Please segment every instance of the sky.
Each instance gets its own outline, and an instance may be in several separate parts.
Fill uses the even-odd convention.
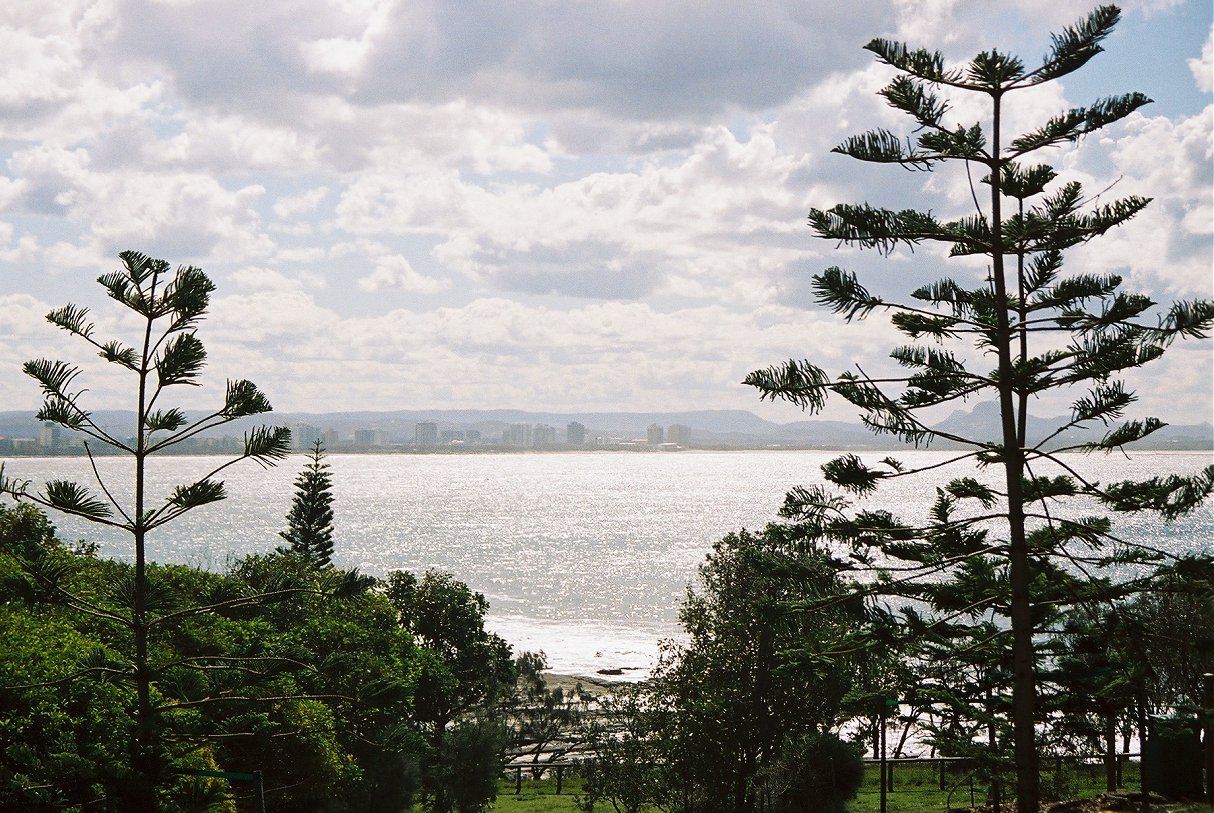
[[[814,238],[805,222],[808,209],[855,201],[961,217],[974,209],[963,170],[925,174],[865,165],[830,152],[845,136],[876,127],[909,128],[875,93],[893,74],[861,46],[877,35],[939,50],[956,63],[992,47],[1039,60],[1055,32],[1093,8],[1070,0],[866,0],[857,4],[818,0],[135,0],[0,1],[0,410],[37,408],[41,395],[19,365],[38,356],[81,362],[93,408],[131,408],[131,381],[90,357],[89,348],[43,321],[47,311],[70,301],[91,307],[101,335],[129,337],[132,325],[94,282],[126,248],[206,270],[218,287],[199,333],[210,353],[203,387],[180,393],[185,407],[216,406],[227,378],[250,378],[285,411],[501,408],[555,411],[746,409],[778,422],[802,417],[793,406],[764,403],[739,381],[752,369],[806,357],[830,371],[879,371],[898,338],[878,315],[851,325],[814,303],[809,279],[828,265],[854,269],[872,289],[891,296],[943,275],[980,280],[986,268],[925,249],[882,258]],[[1066,108],[1137,89],[1156,101],[1100,134],[1047,156],[1066,180],[1080,180],[1091,195],[1153,197],[1149,210],[1113,234],[1068,253],[1068,272],[1117,273],[1158,301],[1213,296],[1212,13],[1209,0],[1129,0],[1120,26],[1084,71],[1009,101],[1009,125],[1023,130]],[[1214,395],[1210,342],[1186,342],[1130,380],[1142,399],[1136,410],[1178,424],[1210,420]],[[969,125],[987,115],[971,100],[957,98],[952,113]],[[1035,406],[1047,415],[1065,412],[1060,401]],[[847,405],[833,404],[826,417],[850,418]],[[981,368],[992,363],[971,350],[961,356]]]

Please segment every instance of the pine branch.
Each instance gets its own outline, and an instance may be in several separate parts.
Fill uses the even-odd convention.
[[[908,143],[904,144],[901,138],[889,131],[882,129],[851,136],[832,149],[833,152],[871,163],[889,163],[898,164],[910,169],[929,169],[936,161],[941,160],[943,156],[918,152]]]
[[[971,62],[965,73],[970,81],[987,92],[1004,88],[1019,79],[1023,78],[1025,72],[1023,63],[1018,57],[993,50],[980,52]]]
[[[751,372],[741,383],[758,388],[761,400],[786,400],[815,415],[825,407],[827,391],[832,387],[825,371],[807,362],[790,359],[785,364]]]
[[[864,49],[874,53],[879,60],[909,74],[932,83],[965,88],[970,87],[962,83],[962,73],[954,69],[948,70],[944,69],[943,57],[940,52],[930,52],[924,49],[910,50],[905,44],[879,38],[875,38],[865,45]]]
[[[1104,50],[1099,43],[1110,34],[1120,19],[1120,9],[1112,4],[1094,9],[1086,18],[1075,25],[1064,28],[1061,33],[1051,35],[1051,50],[1045,57],[1042,65],[1030,73],[1028,85],[1034,85],[1062,77],[1082,67],[1093,57]]]
[[[1098,496],[1102,503],[1119,512],[1146,510],[1156,511],[1167,520],[1175,519],[1194,510],[1214,491],[1214,465],[1209,465],[1193,476],[1171,475],[1151,478],[1145,481],[1125,481],[1108,485]]]
[[[817,236],[865,248],[873,248],[885,255],[889,254],[901,243],[911,247],[924,240],[955,243],[959,235],[951,233],[930,214],[911,210],[896,211],[872,207],[866,204],[839,204],[826,211],[811,209],[809,221]]]
[[[46,315],[46,320],[60,328],[91,342],[95,327],[94,323],[87,321],[88,308],[70,304],[53,310]]]
[[[1052,118],[1040,128],[1013,140],[1010,145],[1009,158],[1013,158],[1050,146],[1077,141],[1084,136],[1097,131],[1129,115],[1152,100],[1140,93],[1131,93],[1120,96],[1103,98],[1088,107],[1073,108],[1068,112]]]
[[[196,379],[205,364],[207,354],[204,346],[194,333],[184,333],[175,336],[167,342],[161,355],[155,364],[160,389],[177,384],[198,385]]]
[[[830,307],[834,313],[842,314],[848,322],[857,317],[863,319],[874,309],[884,304],[880,298],[874,296],[859,283],[857,276],[836,266],[832,266],[820,274],[814,275],[812,285],[818,303]]]

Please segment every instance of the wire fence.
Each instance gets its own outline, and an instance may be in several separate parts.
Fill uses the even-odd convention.
[[[1014,793],[1014,777],[1010,772],[993,776],[972,759],[936,757],[890,759],[885,762],[886,809],[894,813],[926,813],[989,806],[998,801],[1007,805]],[[1097,797],[1107,792],[1108,773],[1106,764],[1100,757],[1044,757],[1041,766],[1040,779],[1043,799],[1066,800]],[[514,760],[505,766],[504,780],[509,784],[504,793],[565,796],[573,809],[573,796],[580,791],[584,763],[577,760],[557,760],[545,762]],[[864,778],[856,797],[847,807],[856,813],[881,810],[881,760],[866,758]],[[1120,754],[1114,768],[1118,792],[1133,793],[1140,789],[1140,764],[1137,754]]]
[[[1014,775],[1010,772],[993,774],[972,760],[960,758],[915,758],[886,761],[886,802],[890,810],[947,810],[978,807],[1008,802],[1014,794]],[[1108,792],[1108,767],[1102,758],[1076,756],[1043,758],[1040,768],[1041,797],[1052,800],[1064,800],[1095,797]],[[852,810],[881,810],[881,762],[869,758],[866,762],[865,778]],[[1121,754],[1114,766],[1114,784],[1117,790],[1128,793],[1138,791],[1140,784],[1140,764],[1136,754]]]

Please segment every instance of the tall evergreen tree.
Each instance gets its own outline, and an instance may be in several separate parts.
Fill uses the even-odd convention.
[[[818,487],[796,489],[784,509],[816,536],[851,548],[856,559],[884,575],[870,589],[908,598],[902,620],[920,640],[964,640],[983,623],[1002,639],[1010,637],[1011,724],[1018,810],[1036,813],[1039,799],[1036,635],[1051,609],[1124,595],[1143,585],[1145,572],[1162,555],[1116,537],[1108,516],[1059,511],[1058,504],[1079,496],[1113,511],[1154,510],[1168,520],[1189,511],[1207,497],[1214,483],[1214,465],[1197,474],[1104,484],[1080,473],[1060,451],[1107,453],[1144,438],[1164,424],[1156,418],[1120,422],[1096,442],[1067,443],[1069,429],[1118,422],[1136,397],[1116,376],[1158,359],[1175,339],[1207,338],[1214,318],[1211,301],[1178,302],[1162,310],[1146,295],[1121,292],[1121,276],[1093,271],[1064,275],[1062,254],[1128,221],[1150,202],[1140,196],[1094,205],[1077,182],[1059,182],[1052,167],[1031,161],[1042,150],[1071,143],[1121,120],[1151,100],[1136,92],[1064,111],[1029,132],[1010,139],[1003,126],[1007,95],[1067,76],[1093,58],[1120,18],[1119,8],[1104,5],[1056,35],[1043,61],[1031,70],[1016,56],[990,49],[961,66],[947,66],[941,54],[878,38],[865,46],[897,73],[880,95],[912,119],[916,134],[907,140],[883,128],[846,139],[835,151],[860,160],[922,170],[961,164],[986,186],[985,204],[973,190],[974,212],[944,222],[929,212],[848,203],[809,213],[815,234],[839,243],[889,254],[901,246],[942,243],[953,257],[985,257],[985,279],[943,279],[910,292],[911,302],[891,301],[865,288],[856,274],[834,266],[813,278],[818,301],[850,320],[881,310],[910,342],[890,355],[908,374],[871,377],[862,366],[833,378],[811,362],[793,360],[748,375],[764,398],[781,398],[816,412],[833,392],[859,408],[868,427],[919,447],[942,439],[964,447],[953,462],[998,470],[998,484],[962,475],[937,491],[926,523],[906,523],[886,511],[851,510],[851,497],[871,494],[882,482],[922,472],[891,457],[872,464],[848,454],[824,466],[825,478],[846,493]],[[932,408],[985,397],[999,404],[1000,429],[996,437],[967,437],[930,428]],[[1070,417],[1046,438],[1027,434],[1030,403],[1056,396],[1072,399]],[[984,102],[990,118],[976,123],[952,121],[949,94],[975,96]],[[975,368],[960,355],[968,346],[978,359],[994,358],[994,369]]]
[[[104,651],[91,652],[67,680],[89,677],[116,682],[134,690],[128,773],[117,788],[120,809],[153,810],[162,787],[174,781],[166,741],[170,703],[172,675],[184,668],[198,675],[257,672],[266,662],[193,658],[178,662],[165,661],[159,643],[185,620],[224,609],[258,602],[259,595],[217,596],[211,604],[183,607],[172,585],[158,579],[152,568],[151,534],[185,513],[227,497],[220,472],[246,458],[269,466],[288,453],[291,433],[284,427],[259,427],[245,434],[243,450],[195,481],[175,487],[158,502],[149,492],[147,460],[208,430],[241,418],[271,411],[271,404],[250,380],[228,381],[222,405],[196,419],[163,402],[170,387],[196,386],[208,355],[195,330],[206,312],[214,285],[202,270],[189,265],[171,272],[169,262],[128,250],[120,254],[123,268],[97,278],[108,295],[132,313],[140,326],[133,344],[99,338],[86,308],[70,304],[49,312],[46,320],[90,344],[104,360],[132,375],[136,424],[132,434],[106,427],[85,407],[85,390],[76,381],[82,369],[64,361],[41,359],[26,362],[23,370],[41,386],[45,400],[36,418],[82,434],[99,492],[80,482],[56,479],[35,490],[30,482],[7,478],[0,467],[0,493],[130,534],[134,567],[131,582],[112,585],[108,595],[75,595],[64,584],[64,569],[43,555],[22,559],[32,579],[73,609],[125,632],[131,648],[116,659]],[[132,459],[133,496],[128,502],[117,498],[123,492],[104,480],[92,456],[102,446]],[[195,680],[196,687],[205,694],[208,681]]]
[[[319,440],[315,440],[308,462],[295,481],[296,489],[291,508],[286,517],[288,525],[287,530],[280,532],[280,536],[289,543],[289,549],[302,555],[318,567],[330,567],[333,550],[333,520],[330,466],[324,462],[323,443]]]

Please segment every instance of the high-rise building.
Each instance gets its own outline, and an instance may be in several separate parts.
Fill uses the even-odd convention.
[[[532,430],[532,446],[535,448],[549,447],[555,445],[556,439],[556,428],[545,424],[536,424]]]
[[[432,422],[417,422],[415,425],[415,445],[422,447],[428,447],[438,445],[438,428],[436,423]]]
[[[570,446],[579,447],[585,445],[586,439],[586,427],[580,423],[575,421],[567,424],[566,433],[566,444]]]
[[[292,430],[293,447],[298,450],[306,450],[311,449],[314,443],[322,437],[321,432],[317,427],[305,424],[298,424]]]
[[[647,432],[647,440],[649,445],[659,445],[663,443],[664,439],[664,432],[663,427],[655,423],[649,426]]]
[[[690,427],[680,424],[671,424],[666,431],[666,440],[679,446],[685,447],[690,445],[691,431]]]
[[[528,448],[532,445],[532,428],[530,424],[522,423],[516,423],[510,425],[503,433],[503,445],[515,447]]]
[[[38,440],[38,447],[45,449],[51,449],[56,448],[60,445],[61,437],[61,428],[59,424],[48,421],[41,428]]]
[[[367,429],[356,429],[354,432],[354,445],[357,447],[370,447],[382,445],[382,434],[379,430]]]

